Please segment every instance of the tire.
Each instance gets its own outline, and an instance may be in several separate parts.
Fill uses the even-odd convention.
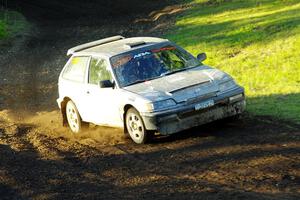
[[[134,142],[138,144],[143,144],[147,142],[149,136],[147,131],[145,128],[143,120],[139,113],[136,109],[132,108],[131,108],[127,111],[125,119],[126,124],[125,124],[129,135]]]
[[[67,102],[66,107],[66,114],[67,120],[69,127],[73,133],[77,133],[81,132],[84,128],[88,126],[88,123],[82,121],[81,117],[77,109],[75,104],[71,101],[71,100]]]

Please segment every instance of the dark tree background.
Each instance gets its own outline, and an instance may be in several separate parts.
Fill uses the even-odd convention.
[[[34,18],[38,17],[40,18],[51,19],[84,17],[88,17],[88,18],[97,16],[106,17],[110,17],[111,15],[124,16],[135,15],[141,13],[145,13],[153,11],[156,7],[159,9],[171,3],[174,3],[174,0],[108,0],[6,0],[1,0],[2,7],[7,7],[10,9],[18,10],[19,11],[29,18]]]

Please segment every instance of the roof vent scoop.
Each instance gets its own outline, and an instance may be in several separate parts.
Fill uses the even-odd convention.
[[[126,47],[133,48],[139,46],[144,45],[147,43],[143,41],[137,41],[139,42],[129,43],[125,44]]]
[[[125,39],[125,37],[119,35],[117,36],[110,37],[95,41],[87,43],[77,46],[74,47],[68,50],[67,54],[68,56],[71,55],[76,52],[93,47],[100,45],[101,45],[112,42],[120,40]]]

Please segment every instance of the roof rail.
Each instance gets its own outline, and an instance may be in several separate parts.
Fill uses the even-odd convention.
[[[72,48],[67,51],[67,56],[68,56],[76,52],[89,48],[100,45],[108,43],[115,41],[124,39],[125,37],[119,35],[117,36],[110,37],[95,41],[87,43],[77,46],[76,46]]]

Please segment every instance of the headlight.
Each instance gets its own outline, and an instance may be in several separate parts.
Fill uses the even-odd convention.
[[[215,81],[224,82],[231,80],[232,80],[232,77],[228,74],[225,73],[225,72],[217,70],[214,70],[212,75]]]
[[[168,100],[157,101],[152,103],[148,103],[146,106],[146,110],[148,111],[159,110],[163,110],[171,107],[176,105],[176,102],[172,99],[166,99]]]
[[[220,83],[219,86],[219,91],[222,92],[229,90],[235,87],[236,85],[235,81],[232,79],[231,80],[224,82]]]

